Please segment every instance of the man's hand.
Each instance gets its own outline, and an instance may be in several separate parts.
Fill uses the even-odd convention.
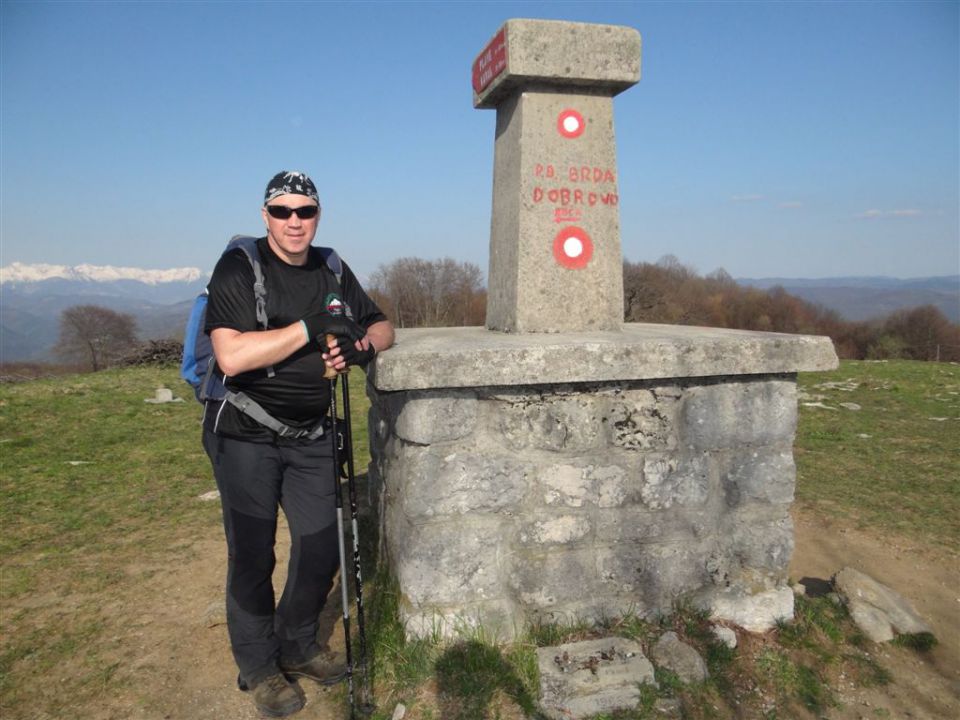
[[[340,345],[341,354],[348,366],[359,366],[364,369],[374,358],[376,354],[376,349],[370,341],[368,335],[360,340],[353,343],[346,342]]]
[[[331,335],[354,342],[362,339],[366,333],[359,325],[349,318],[341,316],[333,316],[325,312],[309,316],[301,320],[309,339],[317,343],[323,352],[327,349],[327,336]]]
[[[347,338],[333,336],[327,339],[327,349],[322,356],[328,366],[339,372],[345,371],[348,366],[355,366],[366,367],[376,354],[376,350],[367,335],[359,340],[352,342]]]

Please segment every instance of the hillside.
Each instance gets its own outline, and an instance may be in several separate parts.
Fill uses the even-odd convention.
[[[133,280],[102,282],[86,280],[69,280],[57,278],[32,282],[14,283],[6,282],[0,286],[0,363],[20,361],[52,362],[51,349],[58,339],[60,314],[68,307],[83,304],[97,305],[133,315],[137,322],[141,339],[163,339],[171,337],[181,337],[193,298],[205,285],[206,280],[182,281],[153,285]]]
[[[737,278],[739,284],[765,290],[779,286],[792,295],[836,311],[844,320],[861,321],[882,318],[898,310],[926,305],[933,305],[953,323],[960,323],[960,275],[904,279],[884,277],[844,277],[820,279],[785,278]]]

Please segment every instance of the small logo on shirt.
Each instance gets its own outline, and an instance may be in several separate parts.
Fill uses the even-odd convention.
[[[325,300],[326,311],[333,316],[342,316],[344,313],[344,305],[342,301],[336,293],[330,293]]]

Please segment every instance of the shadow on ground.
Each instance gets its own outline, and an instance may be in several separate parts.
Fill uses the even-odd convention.
[[[499,696],[506,695],[518,704],[525,712],[530,713],[535,709],[535,703],[514,669],[498,650],[475,641],[464,641],[450,647],[436,660],[435,671],[440,696],[441,716],[446,720],[486,720],[494,715]]]

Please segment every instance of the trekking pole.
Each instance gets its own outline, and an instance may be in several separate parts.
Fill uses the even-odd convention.
[[[363,597],[363,587],[359,541],[357,495],[353,452],[352,427],[349,393],[349,378],[347,373],[342,373],[343,406],[345,422],[344,437],[347,465],[348,492],[351,516],[353,547],[353,559],[357,616],[357,624],[359,639],[362,702],[360,710],[365,714],[371,714],[375,709],[372,694],[372,684],[367,663],[367,649],[365,627]]]
[[[346,660],[346,672],[351,720],[355,719],[355,702],[353,678],[353,666],[350,627],[348,589],[344,577],[344,573],[346,562],[346,556],[344,534],[343,503],[340,470],[337,426],[336,377],[330,381],[331,403],[330,407],[333,454],[333,479],[335,487],[335,498],[338,532],[341,594]]]

